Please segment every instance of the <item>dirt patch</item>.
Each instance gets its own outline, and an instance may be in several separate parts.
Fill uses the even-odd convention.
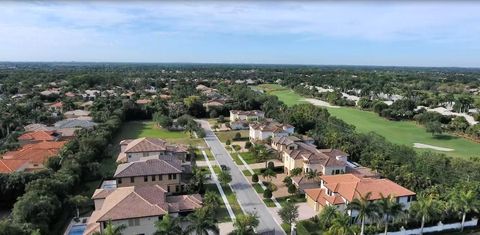
[[[454,149],[447,148],[435,146],[426,144],[418,143],[414,143],[414,147],[416,148],[427,149],[431,149],[441,151],[454,151]]]

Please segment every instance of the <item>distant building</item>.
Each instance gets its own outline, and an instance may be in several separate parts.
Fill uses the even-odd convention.
[[[263,111],[257,110],[244,111],[240,110],[230,110],[230,121],[231,123],[237,121],[258,121],[264,118],[265,118],[265,114]]]
[[[66,119],[56,122],[54,125],[55,128],[82,128],[89,129],[94,127],[98,124],[97,123],[87,120],[83,120],[76,118],[69,118],[71,119]]]
[[[68,111],[64,113],[65,118],[69,119],[74,118],[76,118],[89,117],[90,113],[90,111],[82,110],[77,109],[77,110]]]

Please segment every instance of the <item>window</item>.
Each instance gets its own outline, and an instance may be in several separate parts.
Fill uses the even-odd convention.
[[[163,175],[159,175],[159,181],[162,181],[163,179]]]
[[[167,188],[167,192],[170,192],[170,186],[168,184]]]
[[[332,170],[331,174],[334,175],[334,172],[336,171]]]
[[[168,179],[171,180],[172,178],[172,174],[168,174]]]
[[[128,226],[139,226],[140,224],[140,219],[129,219],[128,222]]]
[[[148,180],[148,176],[144,176],[144,182],[147,182]]]
[[[156,176],[154,175],[152,175],[151,178],[152,181],[156,181]]]
[[[181,191],[184,191],[185,189],[185,187],[182,183],[181,187]]]
[[[175,187],[175,191],[178,192],[179,192],[179,185],[176,185]]]
[[[336,171],[335,169],[335,174],[339,174],[340,172],[340,170],[338,168]]]
[[[143,157],[147,157],[148,156],[148,152],[143,152]]]
[[[130,182],[133,183],[135,182],[135,178],[134,177],[130,177]]]
[[[122,178],[118,178],[117,180],[117,184],[122,184]]]
[[[102,221],[102,226],[104,230],[107,226],[107,223],[103,222]]]
[[[173,179],[175,180],[177,178],[177,174],[173,174]]]

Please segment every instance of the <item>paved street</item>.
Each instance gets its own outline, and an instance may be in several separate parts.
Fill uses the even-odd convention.
[[[285,234],[279,224],[275,221],[273,216],[258,195],[229,155],[228,151],[224,147],[212,131],[207,121],[202,120],[198,120],[205,130],[206,134],[205,140],[220,165],[225,165],[230,168],[230,172],[232,176],[232,181],[230,184],[237,197],[238,200],[243,210],[249,213],[256,213],[259,218],[260,223],[256,230],[257,233],[281,234]]]

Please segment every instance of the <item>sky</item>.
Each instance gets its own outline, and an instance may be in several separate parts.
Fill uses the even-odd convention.
[[[0,2],[0,61],[64,61],[99,62],[165,62],[289,64],[435,66],[480,67],[480,4],[472,1],[458,2],[441,1],[437,2],[391,1],[309,1],[299,2],[279,1],[180,1],[152,2],[124,1],[120,2],[106,1],[101,2],[85,1],[29,1],[25,2]]]

